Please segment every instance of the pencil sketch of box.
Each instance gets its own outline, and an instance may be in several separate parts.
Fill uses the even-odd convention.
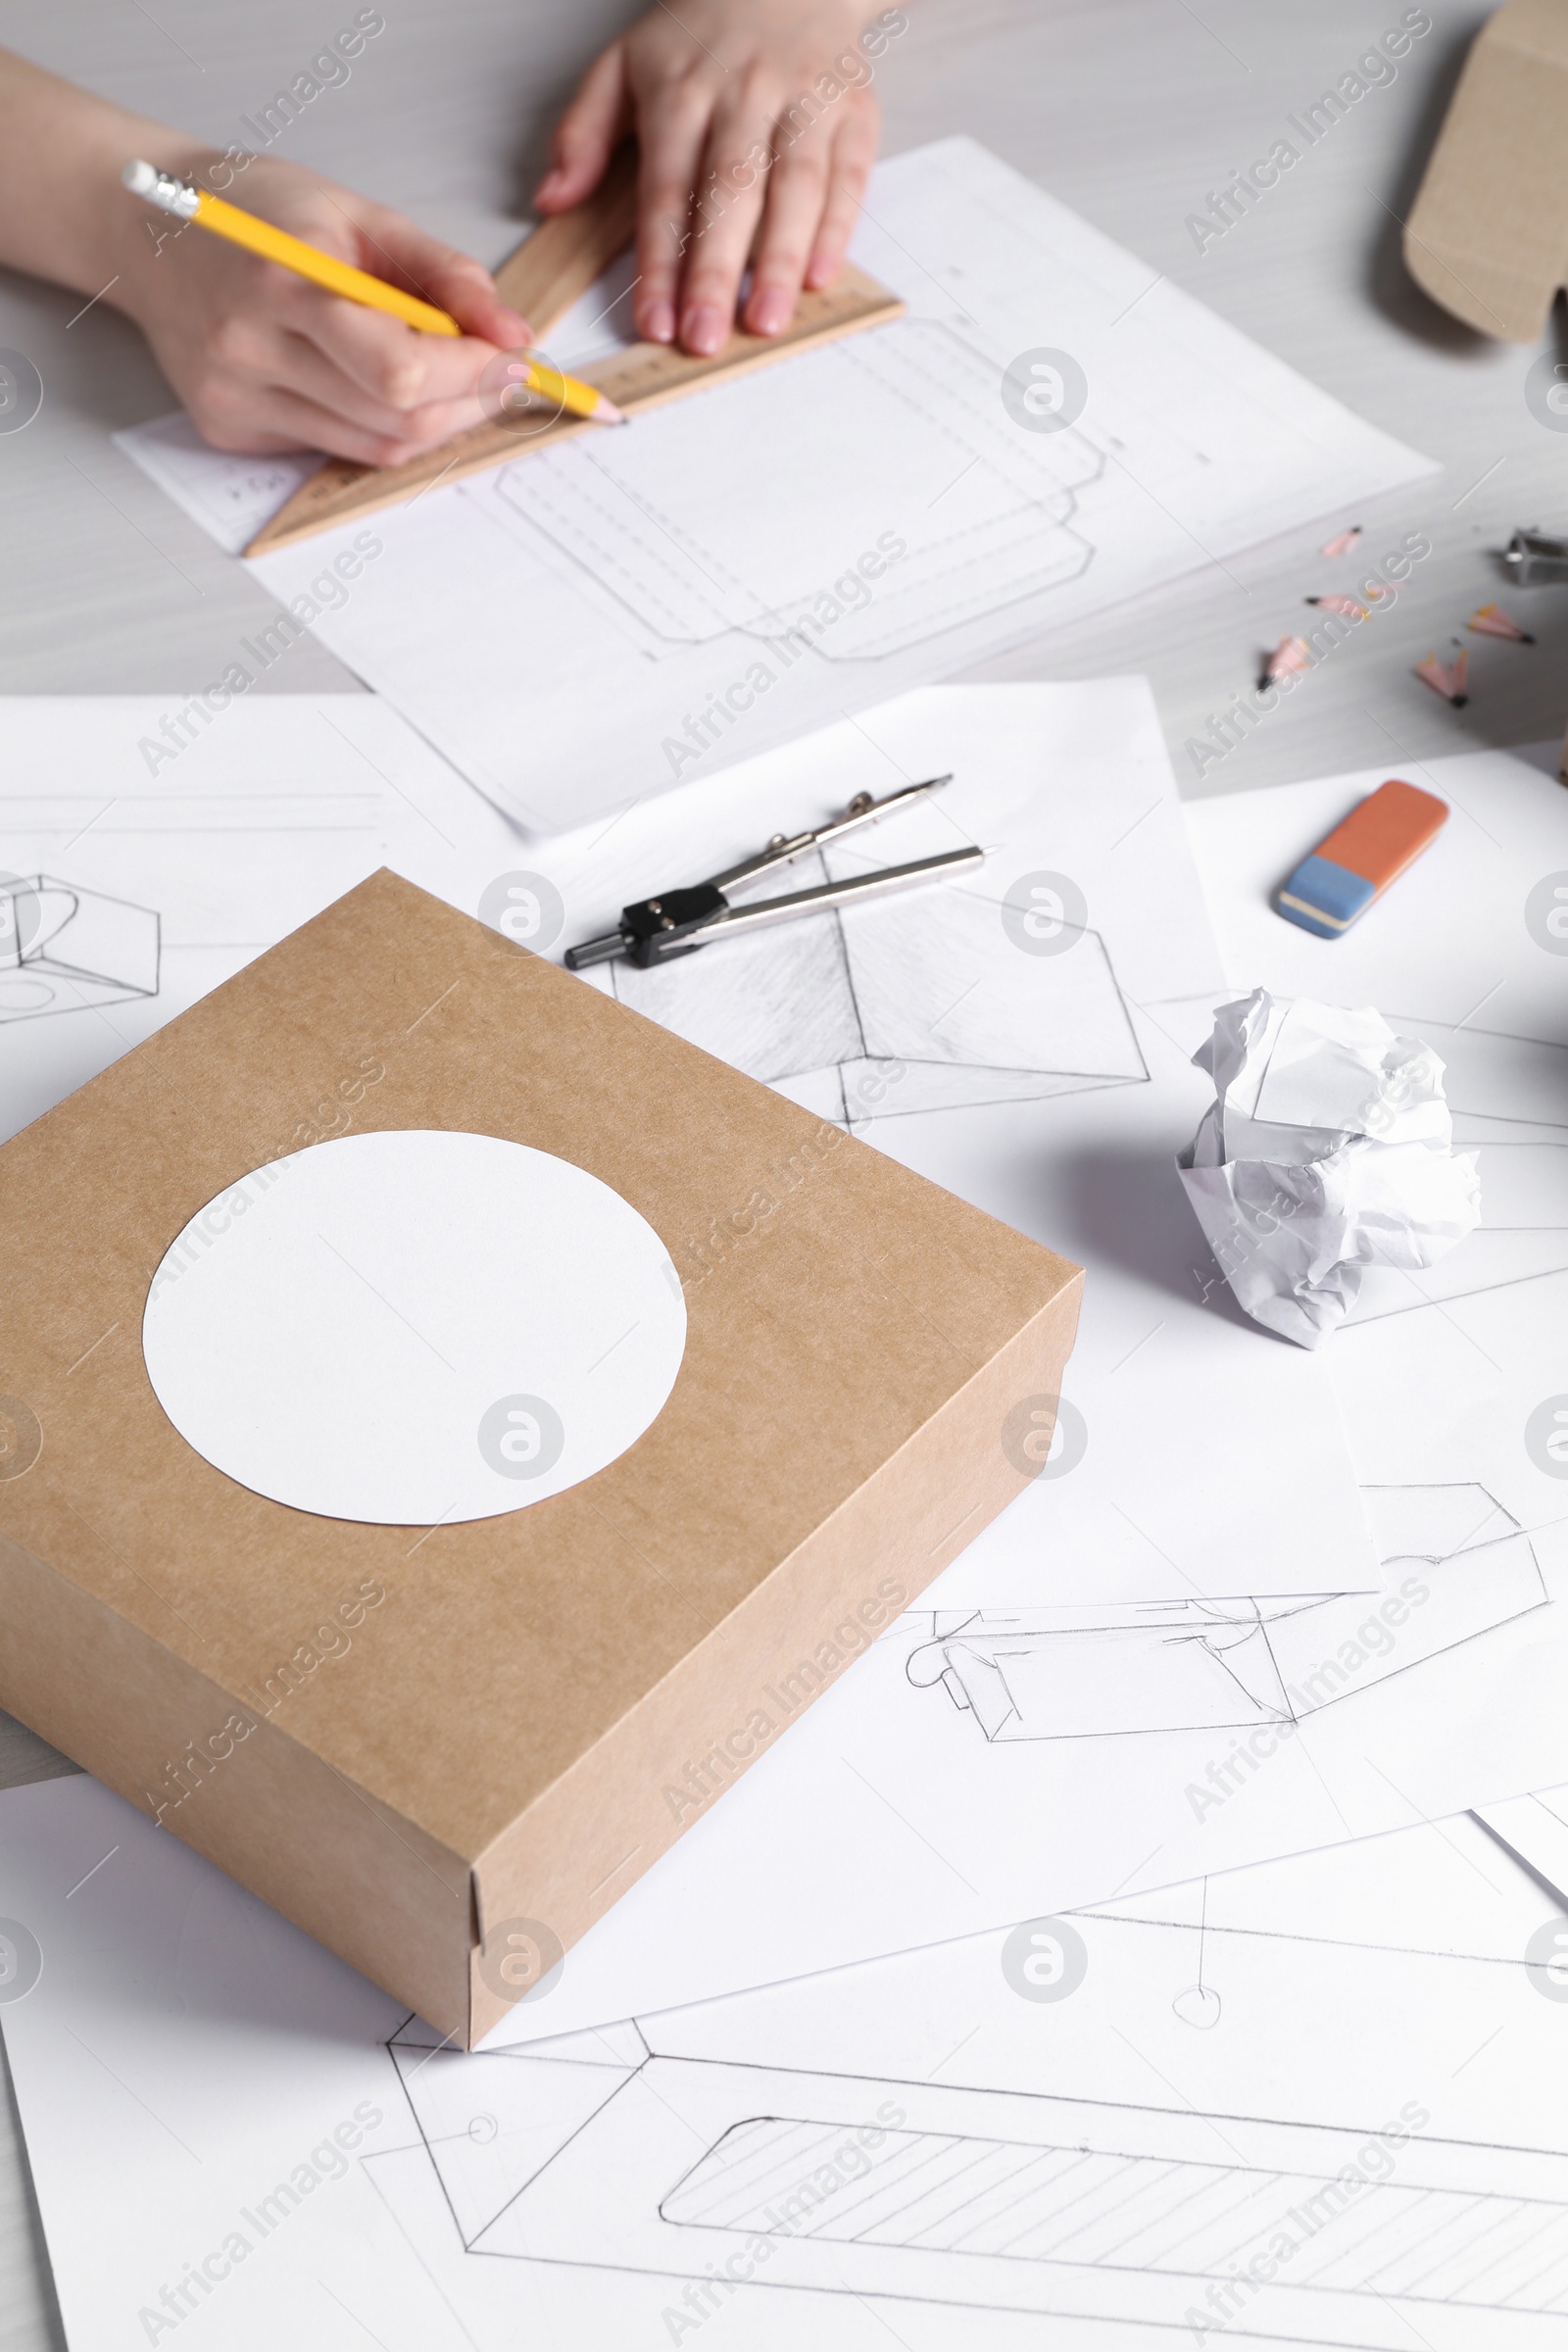
[[[961,1108],[1145,1082],[1147,1069],[1103,939],[1092,928],[1062,924],[1060,953],[1023,954],[1004,923],[1003,889],[981,870],[968,882],[760,929],[647,972],[622,961],[611,967],[615,996],[654,1020],[823,1116],[849,1123],[938,1108]],[[933,810],[899,818],[896,856],[901,861],[956,846],[953,826]],[[791,889],[846,878],[881,861],[844,847],[802,858],[791,870]]]
[[[1372,1489],[1374,1525],[1396,1548],[1382,1552],[1389,1575],[1389,1599],[1353,1594],[1228,1603],[1187,1599],[1148,1605],[917,1613],[931,1630],[906,1660],[908,1680],[917,1689],[940,1687],[991,1742],[1194,1730],[1236,1730],[1296,1721],[1544,1604],[1549,1600],[1531,1541],[1478,1485]]]
[[[1080,577],[1096,550],[1078,524],[1080,501],[1106,478],[1106,454],[1080,429],[1019,430],[999,398],[1000,364],[944,322],[908,318],[737,380],[724,388],[726,434],[734,449],[790,448],[791,463],[776,472],[749,466],[742,497],[732,468],[716,455],[711,410],[702,397],[663,410],[651,436],[602,437],[533,458],[498,477],[498,495],[576,569],[590,550],[596,588],[612,596],[654,655],[745,632],[776,673],[804,657],[830,662],[876,660],[906,651],[971,618]],[[799,498],[802,473],[834,483],[832,538]]]
[[[43,875],[0,878],[0,1023],[155,996],[159,986],[160,919],[155,911]]]

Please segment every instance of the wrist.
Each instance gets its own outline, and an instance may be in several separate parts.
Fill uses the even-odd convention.
[[[122,185],[120,175],[125,162],[140,154],[168,168],[197,149],[193,141],[63,81],[22,58],[0,51],[0,261],[87,296],[118,302],[134,253],[127,227],[142,209]]]
[[[103,191],[103,273],[114,281],[103,299],[141,323],[156,300],[163,255],[170,241],[192,227],[153,207],[124,187],[120,175],[125,162],[136,156],[176,177],[210,188],[214,168],[222,161],[223,151],[130,117],[119,127],[106,160]],[[124,147],[124,133],[138,132],[141,143]]]

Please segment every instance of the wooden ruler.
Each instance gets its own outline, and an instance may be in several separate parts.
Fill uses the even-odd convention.
[[[633,238],[636,224],[637,149],[629,143],[618,148],[594,195],[569,212],[547,218],[494,273],[501,299],[526,319],[542,341]]]
[[[578,372],[630,416],[903,315],[904,303],[857,269],[847,266],[828,289],[802,294],[792,325],[775,337],[761,338],[736,330],[718,354],[699,359],[662,345],[637,343]],[[258,557],[376,511],[410,503],[425,490],[558,445],[575,435],[615,429],[565,416],[535,422],[526,415],[477,426],[427,454],[398,466],[377,469],[330,459],[269,522],[243,552]],[[594,196],[573,211],[543,223],[496,273],[503,299],[525,316],[541,340],[602,273],[633,234],[635,211],[635,157],[624,150]]]

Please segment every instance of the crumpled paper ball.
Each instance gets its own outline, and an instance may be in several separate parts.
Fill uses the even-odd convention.
[[[1418,1271],[1431,1266],[1480,1222],[1480,1193],[1475,1153],[1452,1153],[1452,1122],[1443,1089],[1444,1062],[1421,1040],[1397,1036],[1374,1008],[1346,1009],[1302,999],[1282,1002],[1262,990],[1217,1009],[1214,1034],[1192,1059],[1214,1078],[1216,1100],[1177,1165],[1191,1203],[1238,1303],[1259,1323],[1305,1348],[1319,1347],[1352,1307],[1368,1265]]]

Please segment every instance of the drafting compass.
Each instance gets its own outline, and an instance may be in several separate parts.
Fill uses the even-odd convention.
[[[731,904],[729,895],[812,850],[823,848],[861,826],[906,807],[952,780],[943,774],[878,799],[859,793],[842,814],[815,829],[788,837],[777,833],[760,853],[695,885],[671,890],[623,907],[617,929],[566,951],[564,962],[573,971],[622,956],[645,970],[721,939],[794,917],[850,905],[948,878],[984,861],[985,850],[973,846],[738,906]]]

